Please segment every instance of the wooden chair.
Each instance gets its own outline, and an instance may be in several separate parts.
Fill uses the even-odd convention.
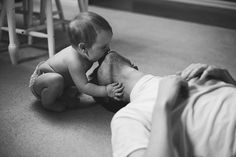
[[[16,29],[15,13],[15,9],[16,5],[14,0],[3,0],[2,3],[2,7],[0,19],[0,24],[1,30],[4,30],[9,32],[9,44],[8,48],[10,57],[12,64],[17,64],[18,60],[18,56],[19,54],[17,52],[19,48],[19,44],[16,33],[27,35],[29,36],[28,44],[32,44],[32,37],[47,38],[48,42],[48,47],[49,57],[52,57],[55,53],[54,27],[54,25],[63,24],[67,22],[64,18],[63,11],[61,5],[60,0],[55,0],[57,8],[57,12],[53,12],[52,7],[52,0],[41,0],[40,19],[40,24],[38,25],[33,25],[33,20],[32,18],[34,13],[33,10],[33,0],[23,0],[24,13],[27,12],[24,19],[27,27],[23,29],[17,28]],[[8,27],[3,27],[4,15],[7,15],[7,23]],[[54,20],[52,16],[56,14],[60,15],[58,20]],[[47,33],[39,32],[44,29],[48,30],[47,31]],[[46,23],[45,21],[46,18]]]
[[[80,12],[84,12],[88,11],[88,0],[78,0],[78,4],[80,11]]]

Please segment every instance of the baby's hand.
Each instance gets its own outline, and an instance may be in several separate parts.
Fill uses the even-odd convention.
[[[114,83],[107,85],[106,88],[108,96],[109,97],[114,98],[116,100],[120,101],[123,95],[123,91],[124,87],[121,83]]]

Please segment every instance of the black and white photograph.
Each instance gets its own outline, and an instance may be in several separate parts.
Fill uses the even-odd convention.
[[[236,0],[231,0],[0,0],[0,157],[236,157]]]

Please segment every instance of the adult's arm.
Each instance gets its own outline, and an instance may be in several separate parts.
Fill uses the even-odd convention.
[[[171,112],[183,99],[187,94],[183,94],[183,92],[187,92],[188,90],[187,82],[176,76],[170,76],[163,78],[160,82],[156,103],[153,111],[151,132],[149,142],[147,149],[141,149],[134,152],[129,155],[129,157],[152,157],[156,156],[161,157],[176,157],[178,156],[177,152],[174,147],[172,140],[172,134],[171,130],[173,130],[171,124]]]
[[[154,112],[156,113],[153,116],[151,132],[150,136],[149,141],[148,147],[145,149],[140,149],[135,151],[128,156],[131,157],[176,157],[174,148],[172,142],[170,128],[171,128],[170,123],[170,116],[169,118],[164,108],[160,108],[157,112],[156,108]],[[165,102],[160,102],[164,104],[160,104],[158,101],[159,105],[161,105],[166,106]]]

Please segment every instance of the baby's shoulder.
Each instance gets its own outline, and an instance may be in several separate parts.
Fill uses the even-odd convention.
[[[67,62],[67,63],[69,67],[73,67],[74,69],[78,69],[79,71],[79,69],[83,71],[85,70],[86,72],[92,65],[92,63],[83,57],[77,54],[78,55],[72,55]]]
[[[69,52],[74,51],[73,47],[72,46],[68,46],[64,48],[59,51],[58,53]]]

